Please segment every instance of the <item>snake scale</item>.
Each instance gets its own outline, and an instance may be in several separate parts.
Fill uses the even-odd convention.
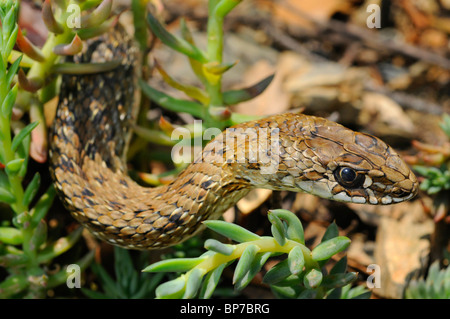
[[[170,184],[152,188],[141,187],[127,175],[125,157],[132,124],[137,112],[136,80],[139,75],[136,66],[137,51],[130,38],[117,30],[89,42],[82,53],[72,58],[74,62],[100,62],[120,60],[121,64],[111,71],[94,74],[63,76],[57,112],[50,135],[50,170],[58,193],[64,204],[76,219],[98,237],[112,244],[132,249],[153,249],[166,247],[185,240],[202,228],[202,221],[218,217],[255,187],[275,190],[302,191],[336,201],[375,204],[392,204],[410,199],[417,193],[418,183],[413,173],[392,148],[376,137],[353,131],[327,119],[299,114],[281,114],[235,126],[225,131],[236,133],[238,138],[232,144],[224,132],[213,139],[186,169]],[[276,146],[262,148],[261,157],[256,159],[249,150],[262,145]]]

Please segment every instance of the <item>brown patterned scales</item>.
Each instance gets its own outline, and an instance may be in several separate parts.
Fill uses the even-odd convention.
[[[129,39],[123,38],[123,34],[116,32],[90,42],[86,52],[74,58],[75,62],[97,62],[120,60],[121,64],[112,71],[90,75],[67,75],[63,77],[59,104],[51,135],[51,171],[58,193],[75,218],[97,236],[113,244],[133,249],[149,249],[166,247],[187,239],[200,229],[202,221],[218,217],[253,188],[266,188],[276,190],[302,191],[336,201],[373,204],[391,204],[411,199],[417,192],[418,184],[415,176],[394,150],[376,137],[352,131],[326,119],[299,114],[282,114],[238,125],[224,132],[208,144],[203,151],[171,184],[154,188],[146,188],[139,185],[127,175],[124,157],[130,135],[130,124],[136,116],[138,102],[135,93],[137,74],[134,66],[137,54]]]

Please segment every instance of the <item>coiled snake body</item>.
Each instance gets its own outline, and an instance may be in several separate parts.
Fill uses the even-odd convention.
[[[133,249],[149,249],[166,247],[185,240],[200,229],[202,221],[218,217],[253,188],[266,188],[276,190],[302,191],[337,201],[374,204],[389,204],[408,200],[417,193],[418,184],[415,176],[394,150],[376,137],[352,131],[340,125],[322,118],[298,114],[282,114],[238,125],[228,130],[232,137],[224,132],[208,144],[203,151],[171,184],[154,188],[145,188],[133,181],[126,173],[125,154],[130,134],[130,125],[135,117],[137,101],[135,91],[137,74],[134,66],[136,50],[120,32],[114,32],[89,43],[86,52],[74,59],[79,62],[100,62],[120,59],[122,63],[112,71],[90,75],[64,75],[62,84],[59,104],[51,135],[50,166],[56,188],[63,202],[77,220],[97,236],[113,244]],[[256,158],[251,150],[259,147]]]

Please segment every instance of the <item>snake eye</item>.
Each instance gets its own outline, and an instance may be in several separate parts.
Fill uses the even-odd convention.
[[[364,179],[364,175],[362,174],[357,174],[357,173],[354,169],[347,167],[340,167],[335,170],[334,174],[336,179],[339,184],[347,188],[358,188],[363,185]]]

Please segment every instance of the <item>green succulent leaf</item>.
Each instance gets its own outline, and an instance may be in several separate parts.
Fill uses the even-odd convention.
[[[366,289],[364,286],[360,285],[352,288],[350,284],[340,288],[335,289],[337,290],[341,290],[340,299],[370,299],[372,292]]]
[[[299,285],[286,286],[272,285],[270,287],[275,296],[280,299],[296,299],[304,290],[305,292],[305,288]],[[313,290],[308,290],[306,291],[310,291],[314,292]]]
[[[12,227],[0,227],[0,243],[3,243],[13,245],[17,245],[22,244],[23,240],[23,236],[21,231],[19,229]]]
[[[234,273],[233,279],[233,283],[235,283],[241,280],[244,276],[249,271],[251,267],[255,257],[259,249],[256,245],[248,245],[244,250],[239,260]]]
[[[35,229],[31,238],[30,241],[36,251],[47,239],[47,223],[43,220],[42,219]]]
[[[296,216],[296,215],[291,212],[287,210],[281,209],[275,209],[269,211],[269,215],[272,214],[276,216],[280,219],[286,221],[287,225],[286,233],[286,237],[297,242],[303,244],[305,243],[304,238],[304,232],[303,227],[300,221]]]
[[[164,81],[172,87],[178,90],[184,92],[188,96],[200,102],[204,105],[209,105],[209,98],[205,92],[201,89],[191,85],[185,85],[177,81],[170,76],[155,59],[155,66],[161,75]]]
[[[22,251],[20,254],[14,253],[10,253],[0,256],[0,265],[5,268],[11,267],[20,266],[26,263],[29,259]]]
[[[7,189],[3,187],[0,187],[0,201],[5,202],[11,204],[15,203],[16,199],[14,195]]]
[[[312,289],[316,288],[321,284],[323,279],[323,275],[321,271],[317,269],[310,269],[312,270],[308,271],[304,277],[303,284],[304,282],[305,287]]]
[[[23,201],[24,206],[28,207],[36,194],[39,188],[40,182],[40,174],[36,173],[31,181],[27,187],[24,194]]]
[[[289,265],[288,260],[285,260],[280,262],[270,269],[265,275],[263,279],[263,282],[269,284],[276,284],[285,279],[292,274]]]
[[[147,52],[148,45],[147,42],[149,38],[145,20],[147,2],[139,0],[131,0],[131,7],[133,15],[133,20],[135,33],[135,38],[139,44],[140,48],[142,52]]]
[[[20,274],[16,275],[12,275],[5,279],[4,281],[0,282],[0,298],[5,299],[17,294],[21,292],[26,289],[29,285],[29,282],[26,275],[23,275]]]
[[[282,222],[278,217],[277,215],[269,211],[268,216],[269,221],[272,223],[271,230],[273,236],[276,240],[280,246],[284,246],[285,242],[286,244],[286,239],[285,228]]]
[[[113,60],[111,61],[95,63],[75,63],[67,62],[54,64],[52,68],[52,73],[63,74],[77,75],[86,74],[93,74],[110,71],[116,68],[121,64],[121,60]]]
[[[177,278],[159,285],[156,289],[156,294],[157,298],[162,299],[177,299],[183,297],[185,289],[186,283],[186,279],[182,276]]]
[[[312,259],[316,261],[321,261],[326,260],[330,258],[334,255],[344,250],[348,247],[350,243],[350,239],[344,236],[339,236],[325,241],[318,245],[312,252]]]
[[[199,258],[180,258],[164,260],[158,262],[148,266],[142,272],[184,272],[190,270],[196,266],[203,261],[203,258],[197,257]]]
[[[5,84],[6,82],[7,87],[10,87],[19,67],[20,64],[23,56],[21,55],[13,62],[9,68],[6,78]]]
[[[237,242],[244,242],[256,240],[262,238],[257,235],[238,225],[217,220],[208,220],[203,222],[207,227],[216,232],[233,240]]]
[[[109,296],[110,295],[116,296],[120,298],[125,298],[125,295],[122,294],[118,286],[112,277],[106,270],[106,269],[99,264],[95,263],[93,263],[91,267],[94,272],[98,277],[100,281],[102,284],[103,289],[108,292]]]
[[[16,43],[17,36],[19,29],[17,24],[16,24],[7,41],[6,46],[4,52],[6,52],[8,53],[8,57],[13,48]]]
[[[6,164],[5,169],[8,175],[10,176],[14,176],[18,174],[22,167],[25,160],[22,158],[18,159],[15,159],[11,161]]]
[[[249,269],[248,270],[240,279],[235,282],[235,288],[238,292],[239,291],[245,288],[251,281],[261,269],[271,255],[271,252],[268,252],[264,253],[257,253],[253,259]]]
[[[215,61],[216,62],[210,62],[203,65],[205,71],[214,75],[221,75],[230,69],[238,63],[238,61],[237,61],[230,63],[219,63]]]
[[[345,273],[345,272],[347,268],[347,258],[348,257],[344,256],[337,262],[336,263],[330,271],[329,273],[330,275],[334,274]]]
[[[305,265],[305,257],[304,259],[303,251],[300,246],[296,246],[289,252],[288,257],[288,262],[289,268],[291,273],[295,275],[298,274],[303,271],[303,269]]]
[[[69,250],[79,239],[82,233],[83,228],[79,226],[79,228],[69,234],[68,236],[59,238],[54,242],[46,245],[46,247],[39,252],[37,259],[40,262],[47,262]]]
[[[45,217],[48,211],[52,205],[56,194],[56,192],[52,184],[47,190],[40,198],[37,202],[36,204],[31,211],[31,227],[35,227],[40,221],[42,219]]]
[[[321,242],[324,242],[328,240],[336,237],[339,236],[339,231],[337,226],[334,222],[330,224],[324,234],[321,240]]]
[[[98,6],[96,9],[82,17],[81,18],[81,23],[83,28],[92,28],[97,27],[103,23],[110,15],[112,7],[112,0],[103,0]]]
[[[207,85],[207,81],[204,73],[203,72],[203,63],[196,60],[190,57],[189,58],[189,62],[191,66],[191,68],[198,78],[204,85]],[[181,32],[183,39],[195,47],[195,43],[192,34],[187,25],[185,19],[180,19],[180,24]]]
[[[421,175],[425,176],[426,178],[420,185],[420,189],[425,191],[429,194],[434,194],[439,192],[444,189],[450,189],[450,171],[444,163],[440,168],[434,167],[418,166],[414,166],[414,169]]]
[[[207,63],[207,59],[201,51],[195,46],[183,39],[177,37],[172,34],[166,30],[158,20],[150,13],[148,13],[147,18],[147,22],[150,28],[155,35],[157,37],[165,44],[171,48],[191,58],[203,63]]]
[[[63,267],[60,271],[55,274],[50,275],[47,282],[47,288],[51,289],[52,288],[56,287],[66,282],[67,282],[68,276],[70,274],[67,267]],[[94,258],[95,254],[95,250],[92,250],[74,263],[75,264],[79,266],[80,271],[82,271],[88,267],[92,262]]]
[[[8,92],[4,100],[3,101],[1,110],[4,115],[8,117],[11,115],[12,109],[15,103],[18,90],[18,84],[16,83],[12,89]]]
[[[199,298],[204,299],[209,299],[212,295],[216,287],[219,282],[221,275],[227,264],[222,264],[217,267],[217,268],[210,272],[206,275],[199,294]]]
[[[26,127],[20,130],[20,131],[13,139],[11,148],[14,153],[22,142],[23,142],[24,138],[30,135],[31,131],[35,128],[36,128],[39,123],[40,122],[36,121],[27,125]]]
[[[357,279],[357,273],[353,272],[348,273],[331,274],[324,277],[322,282],[321,285],[322,286],[326,288],[337,288],[345,286],[353,282]]]
[[[145,81],[139,79],[139,83],[142,89],[144,94],[149,97],[149,98],[163,107],[169,110],[176,112],[181,112],[188,113],[199,118],[203,118],[204,114],[204,108],[201,104],[191,101],[177,99],[170,96],[149,86]]]
[[[103,34],[109,30],[111,30],[117,22],[117,18],[118,17],[114,16],[109,19],[103,22],[100,26],[88,27],[77,30],[77,34],[80,38],[81,40],[85,40],[93,38],[102,34]]]
[[[202,269],[196,268],[190,272],[186,282],[186,286],[185,291],[183,297],[185,299],[189,299],[194,298],[198,291],[201,286],[202,278],[204,276],[204,272]]]
[[[415,279],[410,282],[405,291],[405,299],[450,299],[450,266],[440,270],[439,261],[434,261],[431,265],[429,269],[428,274],[426,278]]]
[[[243,89],[227,91],[223,92],[223,100],[225,105],[233,105],[250,100],[261,94],[269,85],[272,81],[275,75],[270,75],[252,86]]]
[[[228,256],[232,254],[235,248],[234,246],[224,244],[214,239],[209,239],[205,241],[204,247],[209,250]]]
[[[205,225],[212,230],[241,243],[233,245],[226,245],[216,240],[210,239],[204,244],[208,251],[200,256],[202,264],[192,264],[184,268],[161,268],[160,271],[184,270],[189,271],[180,277],[179,281],[172,280],[167,286],[166,290],[160,290],[159,297],[163,298],[192,298],[198,295],[199,298],[209,298],[217,285],[224,268],[238,260],[233,278],[233,283],[236,291],[242,290],[249,284],[269,258],[287,254],[287,259],[281,261],[269,270],[263,278],[263,282],[269,285],[276,296],[284,298],[304,298],[321,297],[339,298],[342,294],[341,288],[356,280],[356,273],[346,273],[346,258],[341,258],[326,276],[320,271],[322,258],[326,259],[347,247],[349,241],[346,237],[340,236],[334,237],[338,234],[336,225],[330,226],[324,237],[324,241],[312,252],[298,241],[303,241],[303,229],[299,220],[293,213],[285,210],[274,210],[269,213],[271,223],[281,229],[286,235],[290,234],[291,238],[286,238],[283,247],[272,237],[261,237],[235,224],[214,220],[204,221]],[[157,263],[176,264],[177,258]],[[151,265],[150,270],[155,268]]]

